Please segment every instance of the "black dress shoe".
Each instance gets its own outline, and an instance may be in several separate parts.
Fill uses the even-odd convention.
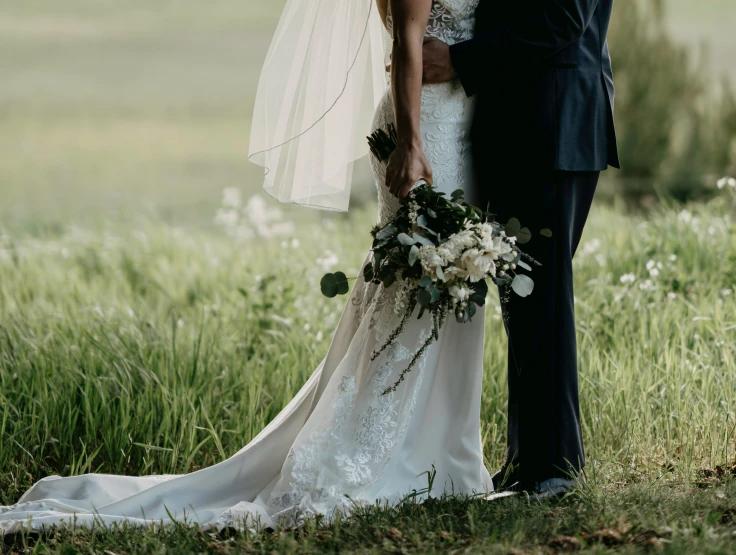
[[[537,484],[534,490],[531,494],[533,498],[539,501],[543,501],[563,498],[572,492],[579,484],[578,479],[552,478]]]

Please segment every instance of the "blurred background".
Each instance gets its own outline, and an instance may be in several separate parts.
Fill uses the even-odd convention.
[[[247,162],[250,118],[259,71],[285,0],[125,0],[4,0],[0,10],[0,223],[7,228],[63,225],[92,218],[117,219],[129,213],[147,214],[175,224],[211,225],[224,188],[237,186],[247,197],[261,186],[260,169]],[[736,3],[732,0],[618,0],[610,40],[617,81],[616,115],[624,170],[607,172],[600,196],[623,198],[630,206],[648,206],[664,195],[683,201],[714,195],[714,180],[736,169],[736,94],[732,85],[736,78]],[[363,169],[354,192],[355,204],[373,202],[373,185]]]

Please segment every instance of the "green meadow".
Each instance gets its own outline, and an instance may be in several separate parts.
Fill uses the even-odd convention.
[[[223,189],[235,187],[256,209],[261,171],[247,162],[249,122],[257,78],[283,0],[125,0],[6,0],[0,12],[0,505],[11,504],[35,481],[47,475],[92,472],[137,474],[190,472],[225,459],[254,437],[298,391],[326,352],[345,299],[323,299],[318,289],[323,272],[342,268],[355,276],[371,242],[368,232],[376,217],[373,184],[358,179],[351,216],[283,207],[281,216],[255,224],[252,217],[241,216],[244,228],[223,227],[216,219]],[[541,503],[522,497],[492,503],[443,496],[424,504],[369,508],[330,524],[312,522],[302,530],[212,534],[191,527],[61,531],[44,537],[20,535],[4,539],[0,552],[17,553],[474,553],[736,553],[736,201],[728,190],[703,203],[680,206],[665,199],[645,211],[630,211],[619,201],[597,203],[575,262],[583,424],[589,460],[586,485],[559,502]],[[670,0],[668,21],[675,36],[694,47],[708,39],[713,76],[734,70],[736,5],[730,0]],[[505,337],[493,297],[487,315],[482,417],[484,452],[490,469],[504,460],[506,418]],[[294,231],[281,235],[275,224],[286,218],[295,221]]]

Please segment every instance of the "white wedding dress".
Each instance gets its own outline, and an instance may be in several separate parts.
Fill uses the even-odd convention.
[[[484,494],[492,490],[492,482],[484,463],[480,431],[480,404],[483,367],[484,313],[481,309],[471,323],[459,324],[451,320],[396,392],[382,396],[382,391],[392,384],[431,331],[431,318],[412,318],[396,343],[372,362],[371,355],[401,320],[395,285],[388,289],[359,280],[353,289],[327,355],[297,395],[261,433],[229,460],[191,474],[137,477],[94,474],[62,478],[54,475],[38,481],[14,506],[0,508],[0,529],[5,533],[75,522],[78,526],[126,521],[133,524],[170,523],[171,518],[210,527],[298,525],[309,515],[320,514],[330,517],[337,510],[348,514],[355,503],[398,502],[408,494],[427,487],[426,471],[436,468],[433,496],[444,493]],[[470,182],[468,133],[473,108],[458,82],[424,87],[421,102],[421,130],[425,153],[433,168],[435,186],[447,193]],[[434,0],[427,35],[452,43],[469,38],[473,33],[475,9],[479,0]],[[386,222],[398,206],[384,185],[384,166],[374,162],[379,204],[379,222]],[[391,93],[387,90],[375,114],[374,128],[385,128],[393,118]]]

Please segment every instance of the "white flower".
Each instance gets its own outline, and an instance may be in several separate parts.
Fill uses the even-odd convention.
[[[677,255],[673,254],[671,255],[670,255],[669,259],[671,262],[675,262],[677,259]]]
[[[449,287],[449,292],[457,304],[459,302],[464,302],[468,300],[472,292],[472,290],[467,287],[463,285],[453,285]]]
[[[445,280],[442,267],[446,263],[442,256],[438,255],[438,250],[434,247],[422,246],[424,247],[420,247],[418,257],[421,262],[424,273],[434,280],[439,279]]]
[[[736,188],[736,178],[730,177],[723,177],[717,181],[717,185],[718,189],[722,189],[727,186],[732,188]]]
[[[329,250],[325,250],[322,256],[315,261],[321,267],[323,271],[329,271],[333,267],[339,263],[339,259],[335,253]]]
[[[223,207],[236,209],[240,207],[242,203],[241,191],[235,187],[228,187],[223,190],[222,195],[222,203]]]
[[[452,261],[458,258],[463,251],[467,249],[475,246],[476,242],[475,234],[472,231],[464,230],[453,235],[437,249],[437,252],[448,261]]]
[[[239,214],[236,210],[228,208],[229,209],[220,209],[217,213],[215,219],[215,223],[229,230],[238,224],[239,220]]]
[[[474,263],[477,258],[483,254],[479,249],[475,248],[467,249],[461,256],[459,260],[467,266]]]
[[[655,278],[659,276],[659,272],[660,272],[658,268],[655,267],[649,270],[649,272],[651,277]]]
[[[672,300],[677,299],[677,294],[673,292],[669,292],[667,296],[668,298],[668,299]]]
[[[650,280],[647,280],[639,284],[639,286],[640,290],[645,291],[651,291],[656,289],[656,285]]]
[[[596,253],[602,245],[601,239],[595,238],[584,244],[581,250],[580,254],[584,256]]]
[[[455,265],[451,265],[443,270],[444,277],[444,281],[447,282],[457,279],[465,280],[468,276],[468,271],[464,268]]]
[[[489,244],[484,244],[485,254],[491,256],[493,260],[497,260],[504,255],[512,252],[513,248],[500,237],[496,235]]]
[[[647,270],[650,270],[656,266],[656,262],[653,260],[649,260],[646,265]]]
[[[628,273],[623,275],[620,277],[620,282],[624,284],[631,284],[635,282],[636,280],[636,276],[632,273]]]

